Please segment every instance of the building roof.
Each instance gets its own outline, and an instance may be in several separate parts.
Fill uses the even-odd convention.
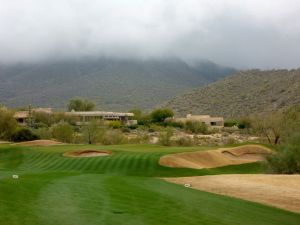
[[[52,108],[35,108],[31,110],[34,112],[39,112],[51,114],[52,112]]]
[[[15,118],[28,118],[28,116],[29,112],[27,111],[17,111],[19,112],[15,112],[14,117]]]
[[[71,112],[66,112],[66,115],[89,116],[127,116],[131,117],[135,115],[133,113],[129,113],[113,112],[97,111],[73,111]]]
[[[28,110],[24,111],[26,110],[22,111],[19,111],[15,112],[14,117],[15,118],[28,118],[29,116],[29,112]],[[51,114],[52,112],[52,108],[34,108],[33,110],[32,108],[32,112],[37,112]]]

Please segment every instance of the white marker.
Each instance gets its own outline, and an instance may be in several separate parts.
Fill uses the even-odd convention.
[[[18,179],[20,177],[17,175],[12,175],[13,180],[14,179]]]
[[[191,187],[191,184],[187,183],[183,185],[186,187]]]

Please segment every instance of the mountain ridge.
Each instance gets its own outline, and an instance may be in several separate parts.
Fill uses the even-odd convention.
[[[12,107],[23,106],[29,104],[58,108],[64,108],[66,103],[70,98],[79,97],[87,98],[93,101],[101,108],[107,110],[127,110],[131,108],[151,109],[156,105],[172,98],[172,97],[189,89],[206,84],[212,81],[206,76],[201,75],[197,68],[191,66],[184,61],[176,58],[164,59],[149,59],[145,60],[125,59],[97,58],[93,59],[73,60],[65,61],[49,62],[33,64],[22,64],[6,66],[0,66],[0,103]],[[219,67],[216,63],[214,67]]]
[[[280,110],[293,105],[300,104],[300,69],[284,70],[273,70],[263,71],[255,69],[252,70],[242,71],[215,82],[178,96],[166,103],[165,106],[173,109],[177,114],[182,116],[189,113],[196,114],[207,114],[229,118],[247,116],[253,114]]]

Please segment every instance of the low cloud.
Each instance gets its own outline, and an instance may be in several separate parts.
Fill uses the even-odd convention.
[[[33,62],[74,58],[100,56],[128,58],[169,57],[180,57],[187,60],[209,59],[221,64],[233,66],[240,68],[284,68],[299,67],[300,47],[300,1],[296,0],[188,0],[184,1],[176,0],[115,0],[111,1],[97,0],[40,0],[0,0],[0,62],[4,63],[27,62]]]

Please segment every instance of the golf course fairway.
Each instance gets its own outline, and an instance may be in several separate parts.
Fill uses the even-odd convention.
[[[211,225],[300,225],[300,214],[287,211],[248,201],[191,189],[180,185],[170,183],[158,178],[165,177],[197,176],[201,175],[251,173],[262,173],[264,168],[258,163],[252,163],[208,169],[193,169],[164,167],[158,164],[159,158],[165,154],[189,151],[208,150],[204,147],[164,147],[156,145],[85,146],[81,145],[63,145],[44,147],[19,146],[4,144],[0,146],[0,225],[94,225],[99,224],[116,225],[120,224],[137,225],[149,224],[158,225],[196,224]],[[101,157],[81,158],[63,156],[64,152],[71,151],[85,150],[88,149],[110,151],[110,155]],[[12,175],[18,175],[19,179],[13,179]]]

